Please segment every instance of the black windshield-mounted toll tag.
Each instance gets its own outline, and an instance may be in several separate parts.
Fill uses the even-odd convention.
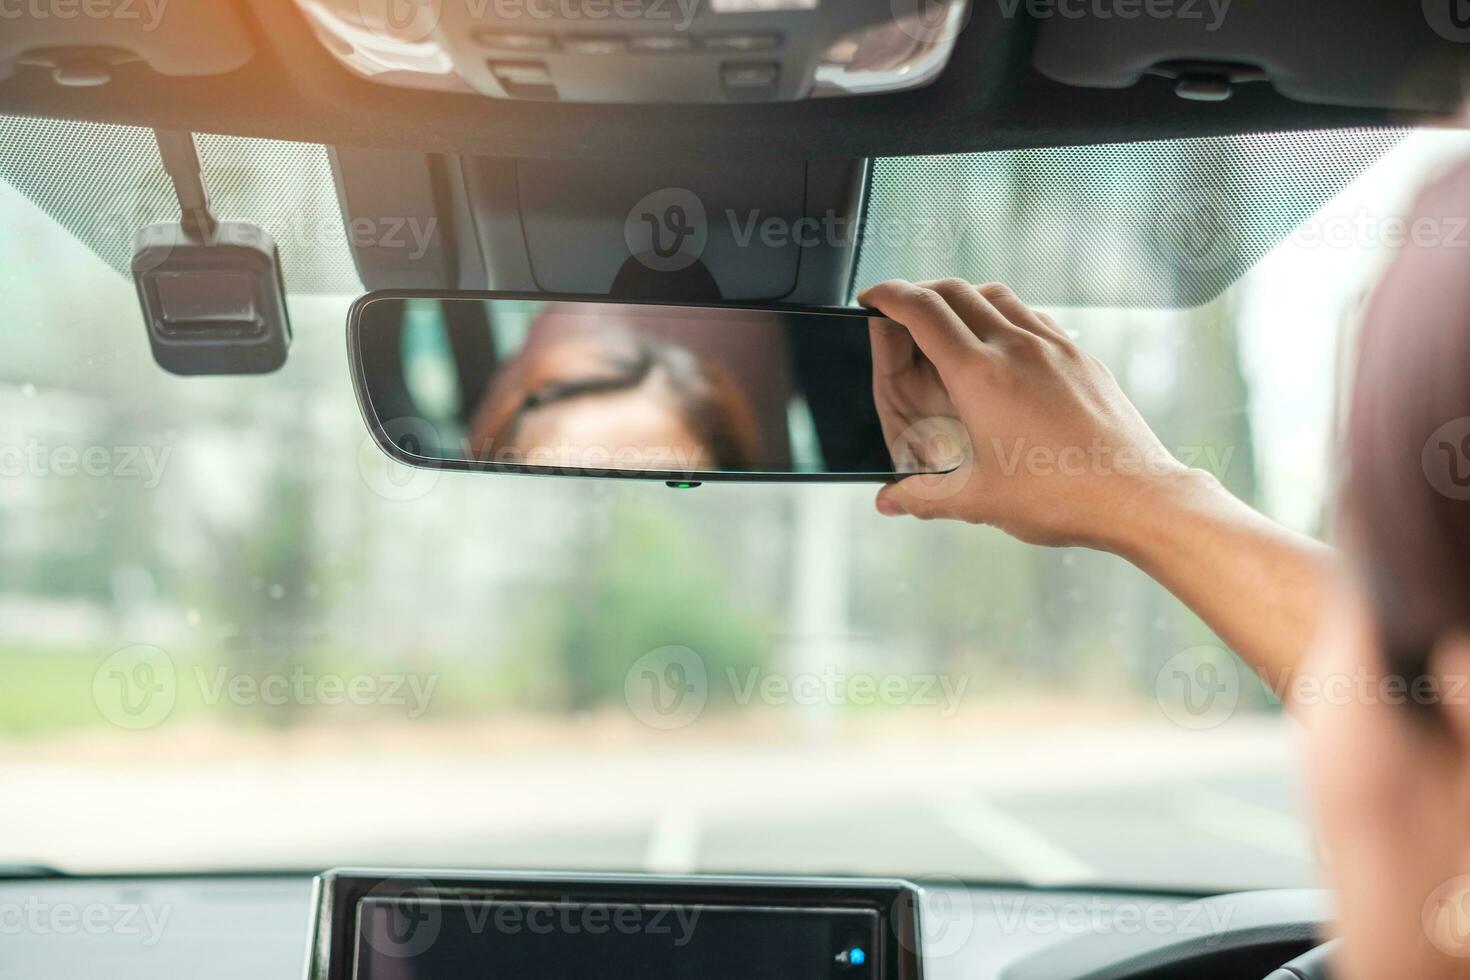
[[[291,338],[278,252],[272,237],[257,226],[243,222],[218,222],[210,212],[191,133],[160,131],[156,134],[165,169],[173,182],[179,200],[181,221],[150,224],[137,233],[131,265],[155,360],[163,369],[178,375],[241,375],[269,373],[284,365]]]

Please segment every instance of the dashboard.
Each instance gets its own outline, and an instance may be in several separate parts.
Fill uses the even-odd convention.
[[[1241,893],[1201,899],[1143,893],[1032,890],[954,886],[926,888],[922,908],[924,977],[928,980],[1143,980],[1171,976],[1259,978],[1315,944],[1331,912],[1326,893],[1308,890]],[[303,977],[316,909],[312,876],[17,879],[0,882],[0,980],[103,977],[113,980],[165,980],[172,977],[259,980]]]

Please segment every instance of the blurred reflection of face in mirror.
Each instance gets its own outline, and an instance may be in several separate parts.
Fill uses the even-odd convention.
[[[653,470],[680,473],[752,470],[761,455],[752,408],[724,370],[680,344],[642,334],[632,323],[606,323],[599,330],[562,333],[542,328],[554,315],[539,318],[524,349],[493,378],[471,425],[471,447],[479,459],[492,462],[607,471]]]
[[[663,479],[686,479],[723,472],[774,476],[835,474],[876,476],[925,471],[955,455],[949,435],[926,424],[935,412],[903,399],[902,384],[883,387],[884,418],[875,399],[875,373],[867,315],[587,301],[459,298],[384,299],[366,305],[357,338],[364,402],[383,424],[409,418],[425,433],[418,457],[560,473],[627,475],[637,472]]]

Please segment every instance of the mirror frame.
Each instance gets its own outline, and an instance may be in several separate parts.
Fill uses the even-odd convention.
[[[590,303],[613,305],[671,307],[693,309],[739,310],[761,313],[837,316],[848,320],[882,315],[865,307],[807,306],[775,303],[747,304],[700,303],[635,299],[621,299],[596,295],[486,290],[389,289],[369,292],[354,301],[347,316],[347,350],[354,391],[363,419],[379,449],[398,463],[420,469],[609,480],[659,481],[675,488],[693,488],[705,483],[728,482],[789,483],[889,483],[918,473],[815,473],[639,470],[611,468],[605,471],[516,463],[427,457],[408,452],[390,438],[372,404],[363,370],[361,337],[365,310],[375,302],[421,299],[498,300]]]

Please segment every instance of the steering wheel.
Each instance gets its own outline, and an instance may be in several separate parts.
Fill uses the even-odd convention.
[[[1321,944],[1280,967],[1267,976],[1264,980],[1331,980],[1330,964],[1335,955],[1339,944],[1338,939]]]

